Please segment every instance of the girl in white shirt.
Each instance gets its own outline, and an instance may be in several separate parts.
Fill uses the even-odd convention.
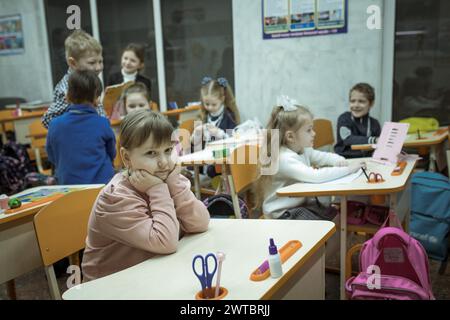
[[[284,96],[278,99],[278,106],[273,109],[268,125],[269,135],[267,146],[267,154],[270,158],[271,164],[278,163],[278,169],[274,175],[263,175],[258,185],[262,189],[256,194],[263,195],[263,211],[266,218],[285,219],[303,219],[297,210],[290,210],[306,205],[307,199],[295,197],[278,197],[276,191],[281,188],[298,182],[313,183],[320,183],[333,180],[357,171],[365,164],[359,162],[348,163],[345,158],[332,153],[319,151],[312,148],[315,134],[313,127],[313,115],[308,109],[299,105],[296,101]],[[278,146],[272,150],[270,144],[270,134],[277,130],[279,134]]]

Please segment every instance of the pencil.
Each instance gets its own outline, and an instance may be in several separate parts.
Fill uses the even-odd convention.
[[[362,170],[367,179],[367,181],[371,182],[370,181],[369,177],[366,172],[366,171],[362,166],[361,168]]]

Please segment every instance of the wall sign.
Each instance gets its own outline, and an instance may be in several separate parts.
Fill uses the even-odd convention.
[[[23,29],[21,15],[17,14],[18,15],[2,16],[0,18],[0,55],[23,54],[24,50]]]
[[[271,39],[297,37],[346,33],[347,29],[348,10],[347,9],[348,0],[262,0],[263,14],[263,39]]]

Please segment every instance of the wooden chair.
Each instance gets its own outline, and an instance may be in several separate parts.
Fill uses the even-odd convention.
[[[150,105],[152,111],[158,112],[160,111],[159,107],[157,103],[152,101],[151,103],[151,107]]]
[[[241,218],[241,213],[240,211],[238,194],[245,193],[245,197],[244,198],[247,204],[249,203],[249,193],[247,192],[254,181],[255,182],[259,177],[259,167],[258,162],[260,149],[255,145],[244,145],[237,148],[231,153],[230,158],[233,162],[228,165],[229,169],[228,182],[230,186],[230,194],[232,198],[235,214],[237,218]]]
[[[322,148],[327,151],[332,151],[333,146],[335,142],[333,131],[332,122],[326,119],[314,119],[313,124],[313,129],[316,134],[314,141],[314,146],[313,144],[314,149],[321,148],[326,146],[326,148]]]
[[[40,119],[38,119],[34,121],[29,125],[29,136],[31,140],[31,151],[32,155],[30,158],[35,159],[36,163],[39,173],[47,175],[52,175],[52,169],[44,169],[42,163],[42,159],[47,158],[46,147],[47,130],[42,124]]]
[[[194,130],[194,119],[189,119],[184,121],[179,125],[178,129],[182,129],[188,131],[189,133],[189,137],[184,134],[185,135],[180,135],[180,140],[183,150],[185,150],[189,149],[189,151],[191,147],[190,134],[191,136]]]
[[[347,251],[346,258],[346,270],[345,279],[347,280],[351,277],[353,273],[352,268],[352,258],[355,253],[360,251],[363,246],[363,244],[356,244]]]
[[[113,166],[116,170],[120,170],[123,168],[123,164],[122,159],[120,155],[120,138],[118,134],[116,136],[116,156],[113,162]]]
[[[39,211],[34,218],[34,225],[39,248],[44,265],[51,296],[54,299],[60,300],[61,296],[53,267],[54,263],[70,255],[70,265],[79,265],[78,252],[84,248],[87,234],[87,227],[90,214],[93,205],[101,188],[96,189],[86,189],[70,193],[56,200]]]

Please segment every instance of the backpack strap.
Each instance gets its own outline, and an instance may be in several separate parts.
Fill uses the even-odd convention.
[[[399,219],[398,218],[398,217],[393,209],[391,209],[390,208],[389,213],[386,219],[382,225],[381,228],[384,228],[390,225],[388,224],[391,222],[395,223],[397,228],[403,231],[403,228]]]
[[[408,247],[410,243],[411,237],[402,230],[398,228],[394,227],[384,227],[374,235],[373,240],[376,247],[376,248],[380,249],[381,243],[384,237],[389,235],[390,236],[394,236],[398,238],[406,247]]]

